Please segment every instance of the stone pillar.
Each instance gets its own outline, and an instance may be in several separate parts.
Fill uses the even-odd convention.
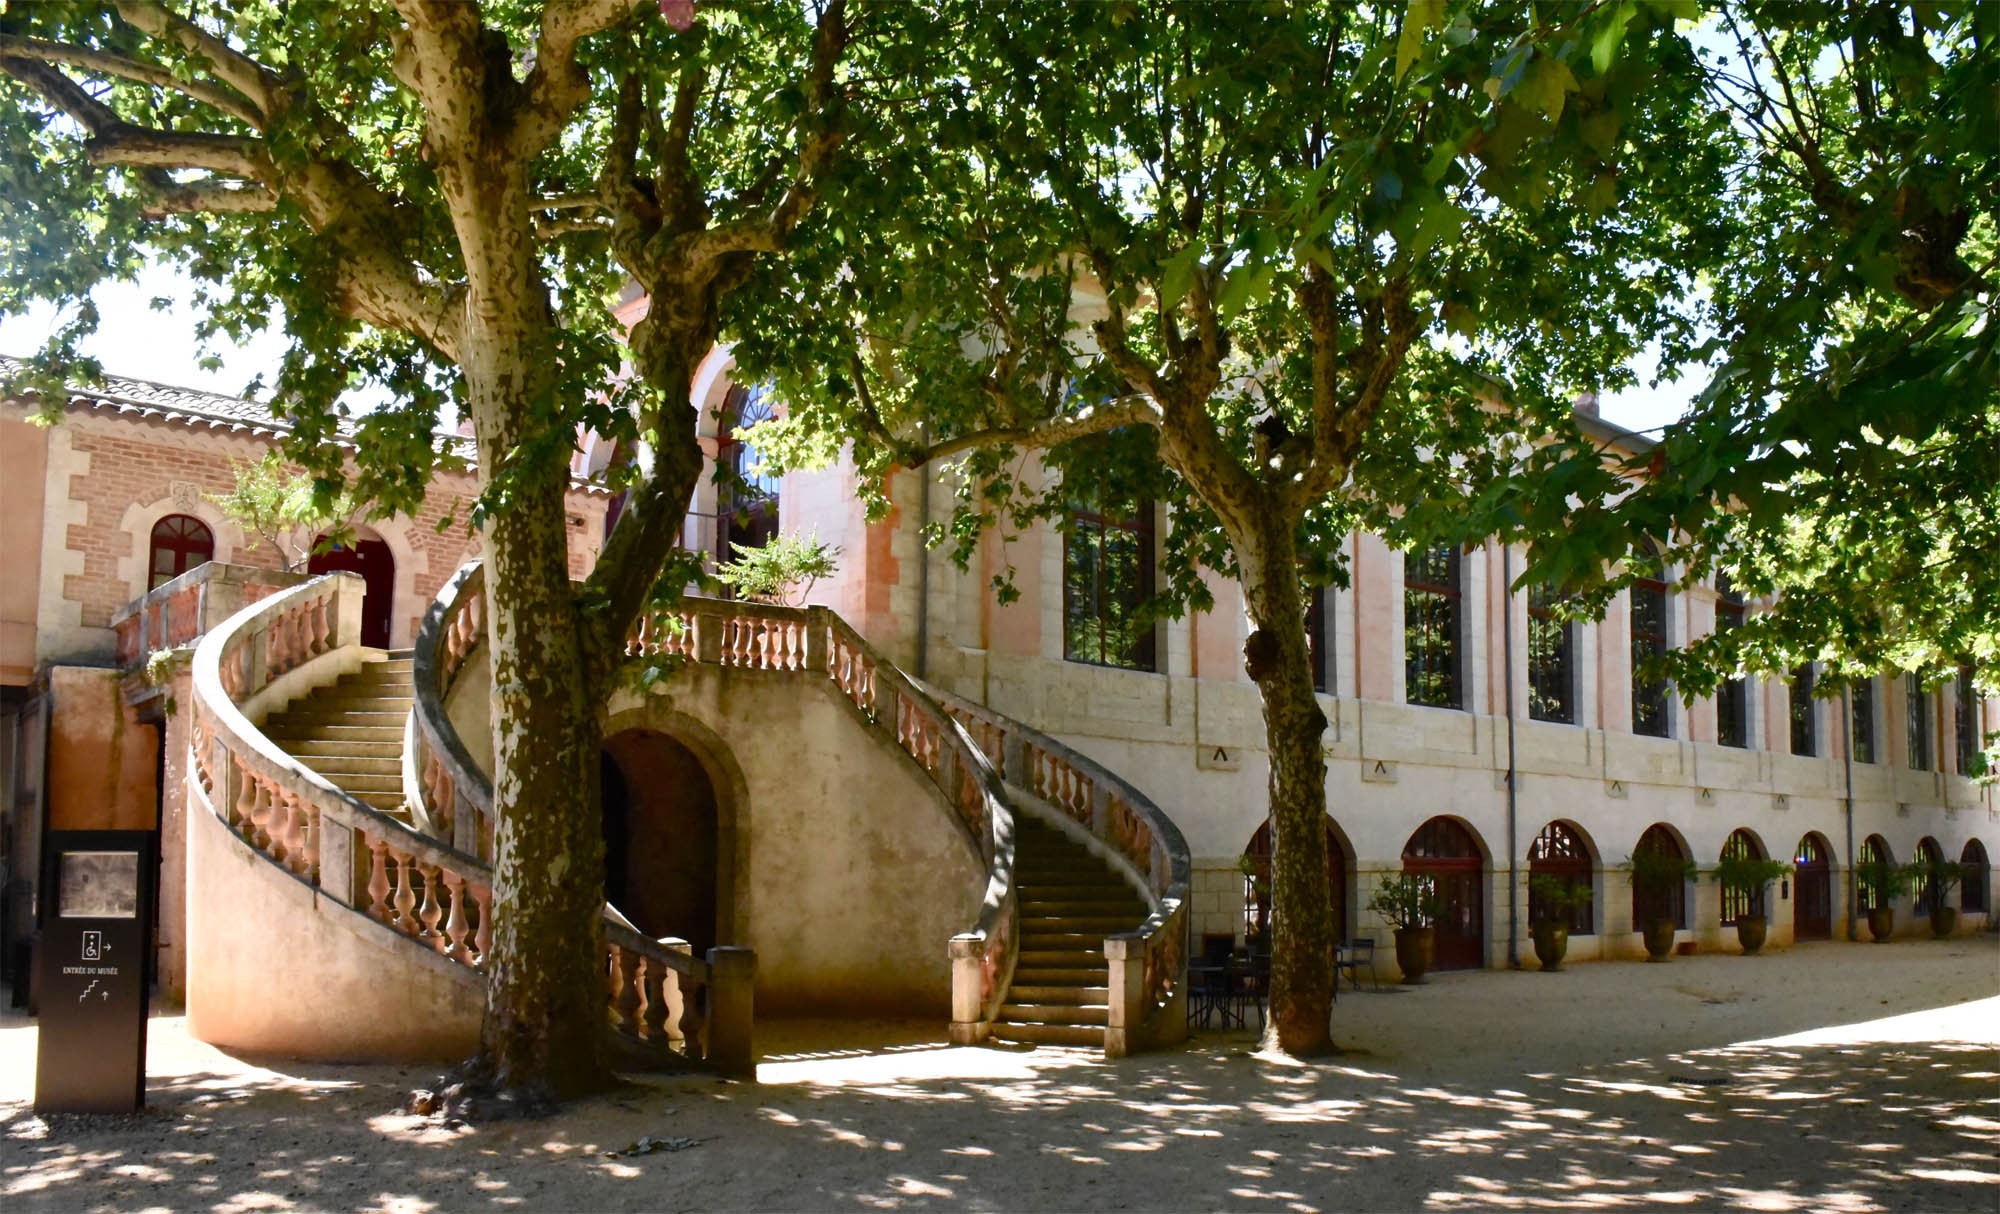
[[[1112,935],[1105,938],[1104,950],[1108,966],[1108,1008],[1104,1055],[1108,1058],[1121,1058],[1144,1046],[1138,1035],[1144,1012],[1144,941],[1129,935]]]
[[[805,670],[815,674],[824,674],[828,669],[829,636],[829,612],[827,608],[815,605],[807,608],[807,618],[805,642]]]
[[[983,958],[985,941],[975,933],[963,933],[950,940],[951,1008],[950,1040],[955,1044],[975,1044],[983,1040],[990,1030],[990,1023],[984,1019]]]
[[[188,649],[177,651],[170,678],[166,681],[167,711],[162,726],[163,761],[159,829],[160,867],[158,893],[158,935],[157,977],[163,997],[170,1005],[184,1005],[186,989],[187,832],[190,803],[189,782],[195,779],[191,759],[193,692]]]
[[[753,949],[733,946],[723,946],[709,949],[707,956],[711,982],[708,1062],[724,1074],[754,1078],[756,1066],[754,1043],[754,988],[756,961]]]

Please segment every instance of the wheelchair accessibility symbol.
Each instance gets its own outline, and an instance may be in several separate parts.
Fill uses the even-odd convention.
[[[101,960],[102,948],[102,931],[88,930],[82,933],[81,954],[81,959],[85,961],[94,961]]]

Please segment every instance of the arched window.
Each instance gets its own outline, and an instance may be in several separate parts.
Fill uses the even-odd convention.
[[[197,518],[183,514],[171,514],[160,519],[152,528],[150,542],[148,590],[154,589],[180,575],[213,559],[214,541],[210,528]]]
[[[781,479],[764,468],[754,440],[738,437],[738,432],[777,417],[776,403],[769,386],[738,386],[731,389],[718,412],[718,490],[717,561],[732,561],[744,550],[761,547],[775,538],[779,531]]]
[[[1765,890],[1761,885],[1752,891],[1725,886],[1722,890],[1721,907],[1721,925],[1732,926],[1744,915],[1765,915]],[[1747,830],[1737,828],[1727,839],[1721,852],[1721,859],[1766,860],[1765,851],[1755,837]]]
[[[1402,852],[1404,871],[1428,878],[1437,898],[1437,914],[1434,923],[1434,967],[1439,970],[1477,968],[1484,964],[1483,855],[1470,831],[1456,820],[1441,816],[1428,820],[1410,838]]]
[[[1913,900],[1919,912],[1928,914],[1940,905],[1940,891],[1931,876],[1944,861],[1944,854],[1940,845],[1932,837],[1924,837],[1918,844],[1916,858],[1917,862],[1928,867],[1928,871],[1919,870],[1911,889]]]
[[[1271,884],[1272,838],[1268,818],[1253,835],[1239,862],[1243,875],[1243,929],[1246,942],[1262,940],[1267,950],[1272,919],[1272,888]],[[1335,939],[1344,943],[1348,938],[1346,916],[1348,863],[1346,853],[1329,818],[1325,827],[1329,892]]]
[[[1668,613],[1668,588],[1660,572],[1660,558],[1656,553],[1651,556],[1653,570],[1635,580],[1630,591],[1630,640],[1632,727],[1635,734],[1664,738],[1672,734],[1667,682],[1657,676],[1649,678],[1642,674],[1644,664],[1665,654],[1669,644]]]
[[[1746,749],[1750,744],[1749,706],[1746,681],[1740,678],[1724,681],[1716,691],[1717,739],[1720,745]],[[1746,604],[1726,574],[1718,574],[1715,580],[1716,601],[1715,616],[1715,631],[1719,633],[1742,627],[1746,617]]]
[[[1679,882],[1664,890],[1643,890],[1635,885],[1632,892],[1633,923],[1641,927],[1652,920],[1662,918],[1670,919],[1678,930],[1686,929],[1686,882]],[[1651,852],[1685,860],[1690,858],[1676,835],[1663,824],[1655,824],[1645,831],[1635,848],[1635,853]]]
[[[1527,651],[1529,708],[1531,719],[1566,724],[1575,724],[1576,681],[1575,642],[1576,624],[1556,611],[1563,597],[1546,583],[1530,587],[1527,598]]]
[[[1531,923],[1544,917],[1539,897],[1534,888],[1534,878],[1546,876],[1582,893],[1582,901],[1572,910],[1569,926],[1572,935],[1586,935],[1595,933],[1593,885],[1594,865],[1592,855],[1579,831],[1560,821],[1553,821],[1544,827],[1533,842],[1529,855],[1530,890],[1528,915]]]
[[[1462,621],[1462,561],[1456,548],[1447,546],[1407,555],[1405,565],[1405,612],[1406,702],[1413,704],[1451,708],[1463,708]]]
[[[1893,855],[1885,839],[1879,835],[1870,835],[1863,842],[1859,852],[1857,867],[1863,869],[1876,864],[1893,864]],[[1857,908],[1863,913],[1876,908],[1880,904],[1875,887],[1864,881],[1856,881]]]
[[[1965,844],[1961,856],[1963,875],[1961,886],[1961,911],[1969,913],[1985,913],[1989,911],[1989,864],[1986,850],[1980,840],[1972,839]]]

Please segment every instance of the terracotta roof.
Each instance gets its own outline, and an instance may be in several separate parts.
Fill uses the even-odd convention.
[[[274,416],[268,404],[140,379],[106,375],[101,385],[71,387],[69,406],[179,421],[210,427],[280,437],[290,429],[289,423]],[[0,355],[0,384],[10,380],[25,365],[18,359]]]

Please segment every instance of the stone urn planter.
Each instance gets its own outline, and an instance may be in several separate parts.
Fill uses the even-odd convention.
[[[1671,918],[1659,917],[1649,920],[1644,926],[1642,935],[1649,962],[1665,962],[1671,957],[1676,931],[1676,924]]]
[[[1885,943],[1890,940],[1894,929],[1894,908],[1879,906],[1870,909],[1867,913],[1867,921],[1873,941],[1879,943]]]
[[[1417,927],[1399,928],[1394,931],[1395,948],[1398,965],[1402,973],[1401,983],[1411,985],[1423,984],[1433,961],[1434,951],[1434,927]]]
[[[1958,911],[1955,907],[1937,906],[1931,909],[1929,916],[1930,924],[1934,937],[1941,939],[1951,936],[1957,927]]]
[[[1768,916],[1744,914],[1737,918],[1736,927],[1739,944],[1744,955],[1755,955],[1765,943],[1768,931]]]
[[[1552,920],[1542,920],[1534,924],[1531,931],[1535,954],[1543,972],[1559,972],[1566,954],[1569,933],[1568,924]]]

